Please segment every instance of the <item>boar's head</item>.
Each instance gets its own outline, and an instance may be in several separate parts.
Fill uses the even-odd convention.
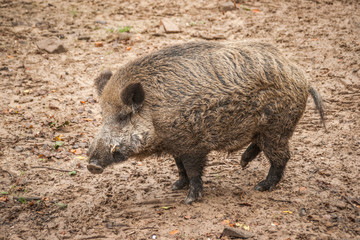
[[[132,156],[143,155],[151,148],[154,134],[154,130],[150,116],[148,115],[145,106],[145,92],[141,82],[136,80],[122,81],[120,72],[113,76],[110,71],[104,71],[95,81],[95,86],[100,98],[100,103],[102,110],[103,123],[100,129],[91,145],[88,153],[89,157],[89,163],[87,167],[91,173],[102,173],[104,168],[110,164],[123,161]]]

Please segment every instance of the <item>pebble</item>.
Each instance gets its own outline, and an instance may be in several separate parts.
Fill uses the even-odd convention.
[[[55,37],[51,37],[43,40],[41,40],[36,43],[39,49],[44,50],[49,53],[53,54],[54,53],[61,53],[66,52],[66,50],[64,46],[59,39]]]
[[[227,236],[231,238],[240,238],[245,239],[254,237],[254,234],[251,233],[243,230],[242,229],[238,229],[230,227],[227,227],[223,230],[222,235],[223,236]]]
[[[181,32],[180,28],[169,19],[167,18],[163,18],[160,23],[163,26],[166,33],[177,33]]]
[[[88,146],[88,143],[84,142],[80,142],[79,144],[78,142],[78,146],[81,148],[88,148],[89,144]]]
[[[225,3],[221,3],[219,6],[219,10],[223,12],[234,10],[236,9],[236,7],[233,2],[223,2]]]
[[[304,208],[300,208],[299,213],[300,216],[302,217],[306,215],[307,213],[306,209]]]
[[[20,146],[16,146],[15,149],[15,151],[20,152],[24,151],[22,150],[24,149]]]
[[[102,24],[104,25],[108,23],[107,22],[102,20],[96,20],[95,23]]]
[[[127,41],[131,39],[131,34],[129,33],[123,32],[125,33],[119,33],[117,36],[117,40],[122,41]]]
[[[90,36],[80,36],[79,35],[78,40],[82,40],[89,41],[90,40]]]

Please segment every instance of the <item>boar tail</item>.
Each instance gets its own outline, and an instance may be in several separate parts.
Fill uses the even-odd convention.
[[[316,108],[318,111],[320,115],[321,121],[326,131],[327,131],[326,127],[325,122],[324,112],[322,99],[320,95],[317,91],[317,90],[312,87],[309,87],[308,91],[312,97],[315,104]]]

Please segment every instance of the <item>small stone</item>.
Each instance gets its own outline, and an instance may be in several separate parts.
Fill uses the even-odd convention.
[[[180,28],[169,19],[167,18],[163,18],[160,23],[161,23],[162,27],[163,26],[166,33],[177,33],[181,32]]]
[[[254,234],[251,233],[243,230],[230,227],[226,227],[223,231],[221,235],[223,236],[227,236],[231,238],[239,238],[246,239],[254,237]]]
[[[236,9],[236,7],[233,2],[224,2],[226,3],[221,3],[219,6],[219,10],[223,12],[234,10]]]
[[[62,53],[67,51],[59,39],[55,37],[52,37],[50,38],[39,41],[36,43],[39,49],[44,50],[49,53]]]
[[[78,146],[81,148],[88,148],[88,143],[86,142],[81,142],[77,144],[79,145]]]
[[[130,40],[131,36],[131,34],[129,33],[123,32],[125,33],[119,33],[117,36],[117,40],[120,41],[126,41]]]
[[[50,103],[49,105],[49,109],[55,110],[59,110],[59,107],[55,105]]]
[[[302,217],[306,215],[307,213],[306,209],[304,208],[300,208],[299,213],[300,217]]]
[[[15,151],[20,152],[24,151],[22,150],[24,149],[20,146],[16,146],[15,149]]]
[[[108,23],[106,21],[100,20],[96,20],[95,23],[106,25]]]
[[[82,40],[89,41],[90,40],[90,36],[80,36],[79,35],[78,40]]]

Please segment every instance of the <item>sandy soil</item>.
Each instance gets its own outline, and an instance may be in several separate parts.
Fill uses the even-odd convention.
[[[360,45],[360,3],[356,0],[241,1],[236,10],[223,12],[217,8],[224,1],[156,0],[113,1],[107,0],[70,1],[50,0],[25,1],[1,0],[0,5],[0,92],[0,239],[229,239],[221,234],[224,228],[230,225],[254,233],[253,239],[360,239]],[[284,179],[273,192],[257,192],[252,189],[267,173],[269,164],[262,154],[243,171],[239,164],[242,151],[228,155],[224,153],[212,153],[204,175],[204,199],[189,206],[182,204],[186,191],[171,192],[170,187],[178,176],[174,160],[167,156],[133,160],[107,168],[103,175],[93,176],[86,169],[86,151],[101,122],[100,111],[92,84],[95,77],[104,69],[109,68],[114,71],[120,66],[136,57],[171,44],[192,41],[235,41],[244,39],[257,39],[274,44],[289,57],[305,69],[312,84],[323,96],[326,108],[328,133],[322,127],[313,103],[309,98],[307,110],[292,139],[292,155]],[[64,53],[50,54],[38,49],[36,42],[53,36],[59,38],[68,51]],[[182,33],[165,34],[159,22],[165,16],[182,28]],[[66,172],[33,166],[43,166],[77,172],[72,175]],[[127,36],[118,32],[125,26],[132,26]],[[103,42],[103,47],[96,47],[94,42]]]

